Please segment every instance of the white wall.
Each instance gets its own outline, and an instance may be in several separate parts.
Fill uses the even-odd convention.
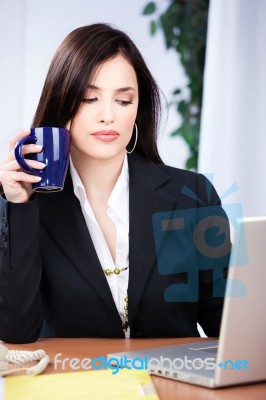
[[[80,26],[98,22],[106,22],[111,23],[128,34],[138,46],[160,87],[169,100],[172,90],[180,84],[185,84],[186,77],[174,51],[165,51],[164,41],[161,33],[152,38],[149,34],[149,18],[142,16],[141,13],[148,0],[136,0],[132,1],[114,0],[0,0],[0,50],[1,54],[0,73],[0,86],[1,90],[0,103],[1,116],[0,121],[0,159],[6,153],[8,138],[19,130],[30,126],[50,61],[56,49],[65,36],[74,29]],[[183,167],[187,156],[187,147],[180,138],[170,138],[169,134],[180,122],[180,118],[173,109],[166,122],[166,115],[161,128],[158,144],[161,155],[167,164]]]
[[[5,153],[6,141],[7,137],[16,132],[19,127],[21,128],[23,99],[22,96],[23,80],[24,66],[23,62],[24,56],[24,18],[23,14],[24,4],[24,0],[10,2],[7,0],[0,0],[0,53],[1,57],[0,68],[0,148],[1,157]]]
[[[266,65],[266,0],[212,0],[210,5],[205,73],[202,120],[199,161],[199,170],[204,173],[209,172],[214,173],[214,183],[220,195],[226,192],[229,187],[235,183],[239,189],[224,198],[224,203],[241,203],[244,216],[253,216],[266,215]]]

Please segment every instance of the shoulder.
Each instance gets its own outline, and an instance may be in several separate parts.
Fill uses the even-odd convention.
[[[196,200],[198,203],[211,204],[219,203],[220,201],[219,197],[214,187],[207,177],[200,173],[170,166],[163,164],[159,165],[159,167],[162,170],[168,175],[171,181],[180,191],[183,194],[188,198]]]
[[[163,163],[155,163],[136,153],[133,158],[133,153],[129,159],[130,170],[134,170],[134,176],[144,184],[158,184],[157,189],[160,184],[160,189],[169,195],[180,199],[185,204],[189,205],[191,202],[201,204],[218,204],[220,201],[215,189],[211,183],[203,174],[196,172],[170,166]]]
[[[136,153],[134,157],[130,157],[131,159],[129,164],[133,163],[133,168],[140,172],[152,174],[157,175],[163,175],[174,182],[179,186],[185,184],[195,186],[200,185],[198,186],[204,185],[207,178],[203,175],[197,172],[175,167],[167,165],[163,163],[155,163],[145,158],[140,154]]]
[[[191,171],[171,166],[164,164],[157,164],[157,167],[161,169],[163,171],[172,179],[177,180],[181,180],[187,183],[195,183],[202,175],[194,171]]]

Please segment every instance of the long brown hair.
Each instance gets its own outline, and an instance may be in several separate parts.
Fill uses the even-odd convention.
[[[139,96],[139,102],[136,122],[138,126],[139,136],[137,143],[136,150],[150,160],[157,163],[162,162],[158,152],[156,140],[161,109],[159,90],[157,85],[139,51],[133,42],[125,33],[106,24],[99,23],[78,28],[71,32],[64,40],[56,52],[51,63],[33,121],[33,126],[56,126],[63,127],[74,118],[79,108],[88,84],[94,72],[99,65],[118,54],[122,54],[131,64],[135,70],[138,82]],[[134,133],[128,147],[132,148],[134,141]]]

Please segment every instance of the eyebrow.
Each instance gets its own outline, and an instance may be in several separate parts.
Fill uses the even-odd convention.
[[[134,91],[136,90],[132,87],[128,86],[124,87],[122,87],[115,90],[115,92],[120,93],[126,92],[129,91]],[[90,84],[88,84],[87,87],[87,89],[100,90],[101,90],[100,88],[94,85]]]

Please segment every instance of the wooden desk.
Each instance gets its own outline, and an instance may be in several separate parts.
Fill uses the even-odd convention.
[[[62,369],[54,370],[53,362],[54,356],[58,353],[62,353],[61,359],[67,357],[72,358],[76,357],[80,359],[87,358],[91,359],[101,356],[105,356],[109,353],[134,350],[153,347],[187,343],[195,340],[195,338],[189,339],[95,339],[41,339],[37,342],[23,345],[5,344],[10,349],[20,349],[31,350],[44,349],[49,356],[52,362],[47,369],[45,373],[50,373],[63,372]],[[226,399],[235,400],[266,400],[266,383],[239,386],[222,389],[208,389],[159,377],[152,376],[152,378],[157,390],[159,396],[161,400],[185,400],[189,399],[198,400],[222,400]],[[64,371],[71,371],[68,368]]]

